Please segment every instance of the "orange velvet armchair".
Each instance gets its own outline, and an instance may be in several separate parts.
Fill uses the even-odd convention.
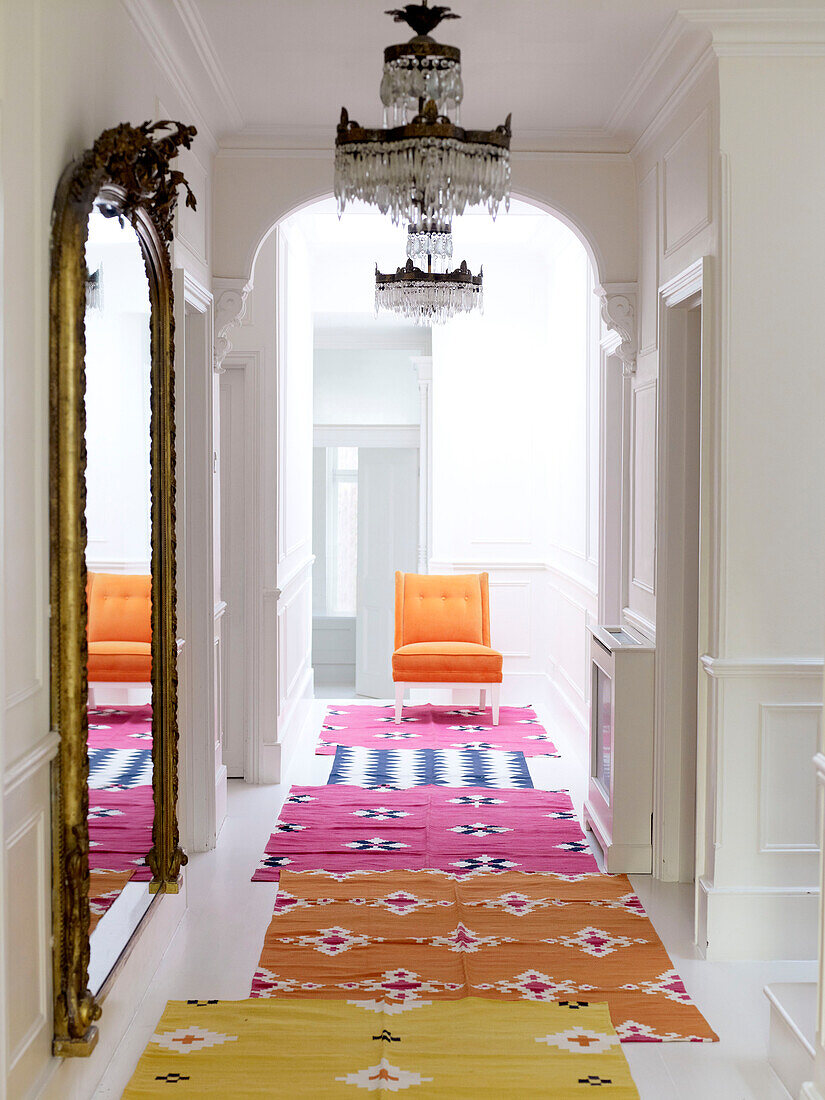
[[[101,573],[89,573],[87,583],[88,635],[88,682],[148,683],[151,679],[151,576]]]
[[[462,575],[421,575],[396,572],[395,607],[395,650],[392,657],[392,671],[396,689],[395,704],[395,723],[401,721],[405,684],[432,686],[477,687],[480,691],[480,707],[484,709],[487,686],[491,691],[493,725],[499,722],[500,687],[502,680],[502,654],[490,647],[489,588],[488,573]]]

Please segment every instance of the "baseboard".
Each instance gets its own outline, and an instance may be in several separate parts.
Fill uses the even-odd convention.
[[[589,733],[586,721],[557,681],[548,674],[545,678],[546,685],[545,694],[547,707],[550,715],[552,727],[549,731],[557,741],[563,742],[564,749],[572,752],[583,769],[589,774],[590,763],[588,757]]]
[[[215,820],[215,838],[216,844],[227,815],[227,767],[223,763],[216,773],[215,782],[215,805],[216,809]]]
[[[779,982],[766,986],[763,991],[770,1004],[770,1021],[768,1055],[769,1063],[791,1097],[799,1096],[804,1083],[813,1076],[815,1069],[815,1040],[817,1005],[817,982]]]
[[[258,784],[276,784],[281,782],[288,768],[291,758],[311,711],[314,691],[312,666],[307,666],[299,682],[279,723],[277,742],[261,744],[259,752]]]
[[[816,960],[818,949],[819,894],[814,888],[755,887],[720,888],[700,877],[697,895],[697,911],[698,945],[708,960]]]
[[[355,683],[355,663],[338,663],[314,661],[313,666],[315,673],[315,683],[319,685],[338,685]]]
[[[45,1100],[86,1100],[93,1095],[108,1066],[116,1055],[119,1044],[129,1030],[159,966],[176,933],[187,908],[186,877],[180,894],[164,894],[154,907],[147,925],[139,931],[138,938],[121,970],[112,983],[103,1002],[103,1014],[99,1025],[99,1042],[89,1058],[54,1059],[55,1067],[39,1095]]]

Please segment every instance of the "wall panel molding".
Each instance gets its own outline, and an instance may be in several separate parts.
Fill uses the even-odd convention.
[[[47,819],[45,806],[39,806],[29,813],[5,840],[4,860],[8,881],[16,884],[16,904],[14,912],[9,915],[7,937],[7,998],[14,990],[14,1003],[6,1008],[9,1030],[7,1034],[9,1060],[7,1072],[10,1077],[31,1046],[50,1024],[50,1012],[47,1005],[48,983],[48,960],[40,954],[40,944],[48,943],[47,914]]]
[[[758,827],[760,852],[805,852],[818,851],[815,781],[807,764],[814,758],[819,744],[822,722],[822,703],[783,703],[760,703],[759,728],[759,784]],[[796,791],[797,797],[788,797],[794,792],[799,775],[810,777],[810,798],[802,798],[802,791]]]
[[[740,658],[727,658],[713,657],[706,654],[701,656],[701,664],[708,676],[715,679],[734,677],[758,677],[815,676],[821,679],[825,671],[825,661],[820,658],[801,658],[797,659],[744,657]]]
[[[56,755],[60,739],[59,732],[52,730],[37,742],[32,749],[6,769],[3,776],[3,792],[5,798],[18,786],[30,778],[39,770],[51,762]]]
[[[683,246],[712,222],[713,177],[712,134],[710,108],[706,107],[681,134],[665,153],[662,160],[662,202],[663,206],[662,229],[664,256],[669,256]],[[671,230],[671,211],[685,203],[685,195],[699,195],[704,188],[703,201],[686,225],[677,225]],[[681,183],[680,201],[676,202],[676,193]]]

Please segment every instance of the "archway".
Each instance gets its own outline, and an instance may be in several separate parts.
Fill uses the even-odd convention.
[[[243,758],[243,774],[253,782],[278,779],[284,764],[285,741],[269,717],[275,714],[281,726],[297,728],[305,708],[296,698],[307,684],[300,670],[284,655],[283,640],[291,637],[293,645],[309,647],[307,631],[288,626],[291,612],[297,613],[306,597],[294,591],[309,572],[298,554],[293,554],[289,538],[280,541],[275,552],[267,548],[267,533],[284,528],[284,493],[276,480],[285,467],[283,449],[290,419],[278,390],[283,384],[283,358],[290,335],[273,331],[269,349],[254,350],[252,332],[262,319],[260,302],[276,302],[279,309],[288,309],[286,280],[278,277],[278,266],[289,265],[289,232],[304,212],[322,209],[327,199],[307,198],[294,204],[288,213],[266,229],[254,249],[255,266],[245,284],[251,315],[230,334],[234,345],[224,357],[225,384],[245,389],[256,414],[256,424],[245,423],[246,470],[255,470],[256,486],[252,522],[242,523],[247,558],[242,573],[255,587],[255,596],[244,601],[250,626],[241,645],[227,643],[227,651],[239,652],[245,668],[246,691],[252,694],[245,717],[249,747]],[[584,583],[574,568],[548,562],[529,537],[496,534],[495,539],[480,538],[451,555],[451,562],[432,561],[439,568],[494,566],[496,596],[510,605],[509,615],[530,618],[532,602],[551,592],[560,605],[556,621],[569,620],[563,630],[577,635],[553,671],[567,661],[568,669],[559,672],[555,704],[562,721],[577,723],[582,757],[588,710],[588,678],[586,670],[586,630],[588,621],[600,618],[601,571],[595,564],[609,548],[600,532],[599,484],[603,465],[616,467],[599,454],[599,417],[597,400],[588,427],[593,492],[586,508],[589,544],[582,547],[577,558],[589,574]],[[600,253],[569,215],[552,210],[546,202],[514,196],[512,221],[524,219],[556,225],[558,237],[584,253],[585,265],[599,270]],[[513,672],[523,689],[547,675],[532,659],[532,651],[545,645],[534,638],[531,643],[518,638],[506,646]],[[607,361],[619,336],[604,348],[598,346],[598,301],[589,290],[593,358],[590,395],[599,394],[609,365],[614,375],[622,373]],[[618,406],[614,400],[609,412],[617,421],[610,439],[620,439],[620,383]],[[385,267],[397,257],[398,230],[390,230],[395,249]],[[506,232],[501,222],[491,229],[492,236]],[[365,261],[364,270],[371,279],[372,263]],[[264,277],[263,260],[273,269]],[[594,269],[591,290],[599,283]],[[237,494],[223,494],[237,503]],[[277,422],[276,432],[266,429]],[[224,554],[226,565],[233,555]]]

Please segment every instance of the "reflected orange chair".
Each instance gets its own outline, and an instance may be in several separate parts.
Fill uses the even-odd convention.
[[[101,573],[89,573],[87,581],[88,633],[88,682],[147,683],[151,682],[151,576]]]
[[[484,709],[487,686],[491,691],[493,725],[499,725],[500,686],[502,681],[502,654],[490,647],[489,584],[487,573],[463,575],[421,575],[396,572],[395,607],[395,650],[392,657],[392,671],[395,684],[395,722],[401,722],[405,684],[428,686],[476,687],[480,689],[480,707]]]

